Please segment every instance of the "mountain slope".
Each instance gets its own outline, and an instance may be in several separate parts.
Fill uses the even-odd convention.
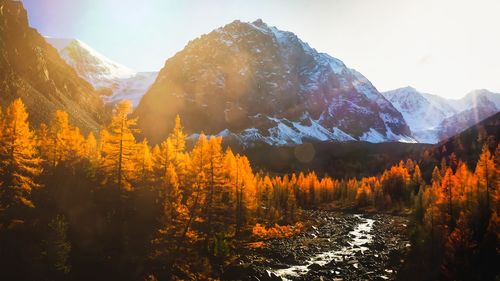
[[[432,143],[436,143],[460,132],[499,111],[500,99],[500,94],[490,92],[486,90],[476,90],[471,92],[462,98],[457,100],[444,98],[439,96],[419,92],[412,87],[406,87],[382,93],[403,115],[414,135],[419,142]]]
[[[141,128],[147,137],[154,142],[161,140],[171,128],[172,119],[179,113],[188,132],[204,131],[209,134],[218,134],[239,138],[241,142],[249,144],[262,142],[281,145],[302,143],[305,139],[328,140],[364,140],[376,142],[385,141],[413,141],[411,133],[402,116],[375,88],[366,78],[340,61],[326,54],[319,53],[290,32],[281,31],[258,20],[252,23],[236,21],[192,41],[173,57],[167,60],[156,81],[141,101],[136,111]]]
[[[462,98],[455,103],[455,106],[459,111],[463,111],[475,107],[480,107],[495,108],[500,111],[500,94],[496,93],[483,89],[482,89],[472,91]]]
[[[443,140],[451,137],[461,132],[466,129],[493,115],[499,111],[493,104],[480,106],[465,110],[447,118],[442,121],[437,129],[438,135],[438,140]]]
[[[62,58],[76,70],[79,75],[90,83],[96,88],[108,87],[110,81],[132,78],[136,72],[124,66],[110,60],[79,40],[75,39],[57,38],[46,37],[47,42],[53,45],[59,52]]]
[[[439,107],[429,101],[420,93],[415,89],[410,87],[406,87],[382,93],[402,114],[416,139],[420,142],[427,143],[435,143],[438,141],[436,131],[435,133],[436,128],[450,113],[444,111]]]
[[[127,67],[113,61],[98,52],[86,44],[79,40],[75,39],[46,37],[46,40],[57,49],[63,59],[75,69],[79,76],[83,78],[90,83],[97,89],[101,89],[101,93],[103,96],[103,100],[107,103],[115,103],[124,99],[129,99],[135,107],[154,81],[158,72],[137,72]]]
[[[428,170],[432,170],[433,166],[439,163],[440,160],[444,157],[449,157],[453,152],[458,159],[464,160],[468,164],[469,168],[474,169],[482,149],[483,145],[487,144],[492,152],[494,152],[498,145],[500,140],[500,112],[497,113],[487,118],[459,133],[437,144],[427,151],[425,159],[434,159],[434,162],[430,161],[427,165]]]
[[[47,44],[44,39],[36,30],[29,27],[27,13],[20,1],[0,0],[0,101],[3,106],[20,97],[26,105],[30,115],[30,121],[37,124],[51,120],[54,111],[60,109],[67,111],[72,121],[85,131],[97,130],[106,117],[103,103],[90,84],[79,77],[76,73],[59,55],[56,49]]]
[[[114,104],[122,100],[130,100],[135,108],[139,103],[142,97],[148,90],[154,82],[159,72],[137,72],[133,77],[127,78],[117,80],[116,83],[112,84],[110,89],[111,93],[108,95],[103,95],[104,101],[109,104]]]

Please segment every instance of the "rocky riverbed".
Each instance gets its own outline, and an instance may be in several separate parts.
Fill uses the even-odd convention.
[[[223,280],[391,280],[395,280],[397,272],[404,260],[410,246],[407,235],[407,225],[408,221],[406,217],[383,214],[354,214],[324,211],[307,211],[306,216],[311,223],[311,227],[299,235],[289,239],[275,239],[267,241],[260,247],[254,247],[256,244],[249,244],[241,250],[238,261],[228,268],[223,276]]]

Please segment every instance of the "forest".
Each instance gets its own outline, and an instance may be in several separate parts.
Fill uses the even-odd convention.
[[[421,170],[420,159],[403,159],[382,173],[359,178],[333,178],[327,175],[318,175],[313,171],[280,175],[252,169],[252,164],[244,154],[235,153],[223,144],[220,137],[201,135],[190,145],[179,116],[172,122],[176,125],[166,140],[154,146],[138,138],[137,120],[131,117],[131,102],[123,101],[116,105],[110,123],[98,133],[85,135],[69,121],[68,112],[57,111],[49,124],[43,124],[36,128],[29,126],[27,109],[19,98],[11,103],[0,115],[0,260],[4,280],[224,280],[224,270],[233,262],[242,243],[292,237],[313,226],[303,215],[304,210],[351,210],[409,215],[411,223],[407,230],[413,247],[398,276],[402,280],[493,280],[498,277],[498,247],[500,216],[500,147],[495,140],[485,140],[477,163],[472,168],[452,153],[429,171]]]

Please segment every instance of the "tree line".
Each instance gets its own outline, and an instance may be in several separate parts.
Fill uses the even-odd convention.
[[[434,264],[444,265],[445,270],[432,268],[437,272],[453,276],[454,268],[471,262],[454,258],[458,251],[465,251],[491,241],[498,231],[498,178],[499,148],[493,156],[486,145],[473,172],[454,157],[444,160],[440,168],[435,167],[430,180],[424,180],[418,163],[412,160],[402,161],[380,175],[358,179],[338,180],[327,176],[319,177],[314,172],[275,176],[253,170],[246,156],[233,153],[230,148],[223,149],[222,138],[200,134],[192,149],[188,149],[180,118],[176,117],[174,129],[160,145],[150,146],[146,140],[138,141],[135,136],[140,133],[136,126],[136,119],[130,117],[132,106],[126,100],[115,105],[111,122],[96,135],[92,133],[84,136],[77,127],[70,125],[67,112],[57,111],[49,124],[42,124],[35,130],[29,127],[27,112],[21,100],[14,100],[0,116],[0,223],[1,257],[6,274],[15,277],[39,277],[40,273],[48,279],[95,279],[86,268],[100,268],[102,280],[108,278],[164,280],[170,278],[193,279],[218,278],[241,241],[291,236],[301,230],[301,210],[337,206],[374,209],[389,211],[410,208],[414,210],[415,220],[412,236],[417,249],[432,249],[424,253],[433,253]]]

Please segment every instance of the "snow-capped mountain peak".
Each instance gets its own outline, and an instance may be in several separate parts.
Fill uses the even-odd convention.
[[[77,73],[91,83],[95,88],[107,87],[109,86],[109,82],[121,79],[127,79],[135,76],[137,72],[127,67],[113,61],[98,52],[83,42],[77,39],[46,37],[46,40],[58,50],[63,59],[76,69]]]
[[[411,141],[411,133],[402,116],[363,75],[345,65],[342,61],[327,54],[318,52],[292,33],[266,24],[261,19],[253,22],[235,21],[189,42],[185,48],[167,61],[157,80],[138,106],[137,113],[146,135],[153,142],[164,137],[169,129],[169,123],[162,124],[178,114],[185,120],[186,129],[195,132],[203,130],[210,135],[228,130],[246,140],[257,139],[278,144],[298,143],[304,139],[330,140]],[[147,123],[155,122],[158,126],[154,128],[148,128]],[[371,137],[375,131],[380,137]]]
[[[428,100],[419,92],[415,88],[409,87],[406,87],[382,93],[398,110],[403,116],[406,122],[409,126],[413,134],[419,142],[433,143],[437,142],[437,138],[435,134],[435,129],[447,115],[443,111]]]
[[[106,89],[110,92],[103,91],[103,100],[108,103],[114,103],[123,99],[127,99],[131,101],[135,107],[139,103],[140,99],[149,88],[157,76],[157,72],[138,72],[119,63],[113,61],[78,39],[45,37],[47,42],[57,49],[62,58],[75,69],[79,76],[83,78],[98,89]]]
[[[436,143],[459,132],[489,116],[497,112],[500,108],[500,95],[486,90],[476,90],[471,92],[459,100],[449,99],[436,95],[426,93],[422,93],[411,87],[405,87],[383,93],[383,94],[403,115],[413,134],[419,142],[432,143]]]
[[[463,111],[471,107],[477,107],[486,106],[490,107],[493,105],[498,110],[500,110],[500,94],[492,92],[488,90],[484,89],[478,89],[470,92],[459,101],[459,105]]]

